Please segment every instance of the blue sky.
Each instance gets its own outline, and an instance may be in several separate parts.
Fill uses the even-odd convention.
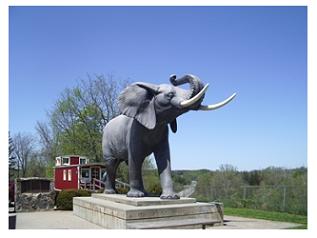
[[[47,120],[46,111],[52,108],[53,104],[65,88],[75,86],[78,79],[85,78],[87,74],[113,74],[116,78],[157,83],[168,83],[169,74],[175,73],[179,76],[189,73],[197,75],[206,83],[211,84],[203,102],[216,103],[237,91],[237,97],[225,107],[211,112],[190,112],[178,118],[178,132],[174,134],[170,133],[170,141],[173,169],[216,169],[222,164],[232,164],[240,170],[260,169],[270,166],[280,166],[290,168],[307,165],[307,16],[306,7],[11,7],[9,23],[10,76],[9,83],[9,128],[12,134],[19,132],[35,133],[34,127],[37,120],[42,121]]]

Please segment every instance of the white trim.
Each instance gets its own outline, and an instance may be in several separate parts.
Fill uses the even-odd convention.
[[[61,166],[62,164],[62,158],[60,157],[56,157],[55,162],[55,166]]]
[[[67,169],[63,169],[63,181],[67,181]]]
[[[79,157],[79,164],[82,165],[83,165],[87,164],[87,158],[81,157]],[[84,160],[84,163],[82,164],[81,161],[82,160]]]
[[[68,169],[67,172],[67,176],[68,180],[66,181],[72,181],[72,169]]]
[[[78,187],[77,185],[78,189],[80,189],[80,179],[81,175],[80,170],[80,166],[77,166],[77,179]]]

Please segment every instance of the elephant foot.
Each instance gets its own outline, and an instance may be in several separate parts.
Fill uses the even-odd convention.
[[[168,193],[163,193],[162,195],[161,193],[160,199],[180,199],[180,196],[179,195],[175,193],[171,193],[167,194]]]
[[[127,197],[144,197],[145,195],[145,193],[139,190],[135,189],[129,189],[131,190],[127,193]]]
[[[116,194],[116,191],[115,190],[111,188],[112,189],[107,189],[107,187],[104,191],[105,194]]]

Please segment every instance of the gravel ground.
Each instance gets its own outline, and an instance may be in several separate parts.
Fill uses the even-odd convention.
[[[103,229],[103,228],[74,215],[73,215],[72,211],[46,211],[42,212],[27,212],[17,213],[17,218],[16,229]],[[256,219],[246,218],[231,216],[225,216],[224,226],[216,226],[208,228],[210,229],[283,229],[290,228],[298,226],[298,224],[282,222],[271,221]]]

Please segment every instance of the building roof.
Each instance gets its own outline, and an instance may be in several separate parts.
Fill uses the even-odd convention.
[[[20,178],[17,178],[18,181],[22,181],[35,180],[47,181],[51,181],[52,179],[53,178],[39,177],[24,177]]]
[[[70,154],[72,155],[61,155],[56,157],[76,157],[87,158],[87,156],[78,155],[74,155]]]
[[[104,163],[98,162],[100,163],[95,162],[97,163],[92,163],[82,164],[79,166],[84,167],[99,166],[101,166],[106,167]]]
[[[104,163],[98,162],[100,163],[91,163],[83,164],[67,165],[63,165],[53,167],[55,168],[61,168],[65,167],[63,168],[70,167],[79,167],[77,166],[82,167],[86,167],[99,166],[106,167]]]

